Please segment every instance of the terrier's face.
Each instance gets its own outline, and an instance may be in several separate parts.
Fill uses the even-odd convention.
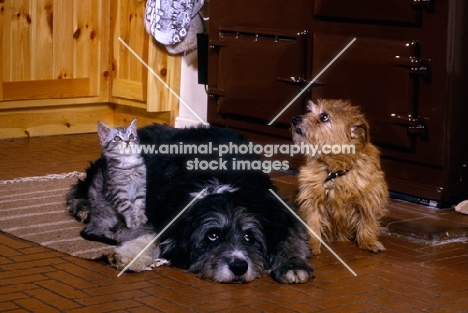
[[[328,145],[354,144],[357,150],[362,149],[369,140],[369,135],[368,133],[369,127],[363,116],[357,107],[352,106],[349,102],[340,100],[330,100],[320,99],[315,102],[309,101],[306,114],[292,118],[292,132],[294,143],[299,144],[303,143],[321,146]]]

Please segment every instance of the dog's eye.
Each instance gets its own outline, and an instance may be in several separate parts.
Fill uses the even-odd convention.
[[[245,235],[244,233],[244,239],[248,242],[250,242],[253,238],[253,237],[250,233],[246,233]]]
[[[329,121],[329,117],[328,113],[324,112],[319,115],[320,122],[325,123],[323,122],[327,122]]]
[[[118,141],[117,142],[122,140],[119,136],[115,136],[114,139],[114,141]]]
[[[207,234],[207,238],[211,241],[216,241],[220,238],[219,237],[218,233],[213,231],[214,232],[210,232]]]

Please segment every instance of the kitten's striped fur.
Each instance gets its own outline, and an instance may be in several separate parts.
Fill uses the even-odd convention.
[[[111,128],[102,123],[98,122],[98,133],[101,141],[102,151],[102,157],[96,162],[102,162],[103,165],[94,176],[87,195],[87,201],[79,198],[76,191],[79,187],[73,188],[68,198],[69,212],[82,219],[87,219],[89,223],[81,233],[84,238],[91,240],[96,240],[114,244],[120,243],[120,239],[133,228],[146,223],[148,219],[145,214],[146,192],[146,167],[143,157],[130,149],[139,144],[139,140],[136,125],[136,120],[133,120],[128,128]]]

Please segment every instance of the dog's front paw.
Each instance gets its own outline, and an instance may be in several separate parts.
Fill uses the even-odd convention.
[[[170,264],[170,261],[166,259],[162,258],[156,258],[153,263],[149,266],[144,269],[147,271],[149,271],[154,269],[154,268]]]
[[[303,270],[290,270],[286,272],[286,274],[281,277],[281,283],[290,283],[288,284],[297,283],[304,283],[308,282],[311,277],[311,273],[309,271]]]
[[[321,253],[321,242],[317,240],[309,240],[310,250],[311,248],[312,255],[320,255]]]
[[[292,284],[297,283],[304,283],[308,282],[312,278],[314,278],[313,273],[313,267],[308,263],[304,260],[300,259],[293,259],[288,261],[288,263],[283,264],[276,268],[272,268],[270,274],[277,282],[282,283]]]
[[[377,253],[377,254],[381,252],[386,250],[386,249],[381,242],[377,241],[370,243],[361,244],[360,247],[362,249],[370,252]]]
[[[315,246],[311,248],[312,254],[312,255],[317,256],[315,255],[319,255],[321,254],[321,250],[320,246],[316,247]]]
[[[170,263],[170,261],[166,259],[162,258],[157,258],[156,260],[155,258],[153,265],[154,263],[154,267],[161,267],[159,266],[169,265]]]

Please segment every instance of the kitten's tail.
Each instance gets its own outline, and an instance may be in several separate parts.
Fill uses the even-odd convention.
[[[105,168],[106,164],[105,159],[102,157],[95,162],[91,162],[89,167],[86,170],[86,177],[84,180],[78,179],[77,183],[72,186],[66,197],[67,211],[74,217],[81,222],[88,223],[90,216],[90,212],[88,198],[88,192],[91,185],[95,176],[98,171]]]

